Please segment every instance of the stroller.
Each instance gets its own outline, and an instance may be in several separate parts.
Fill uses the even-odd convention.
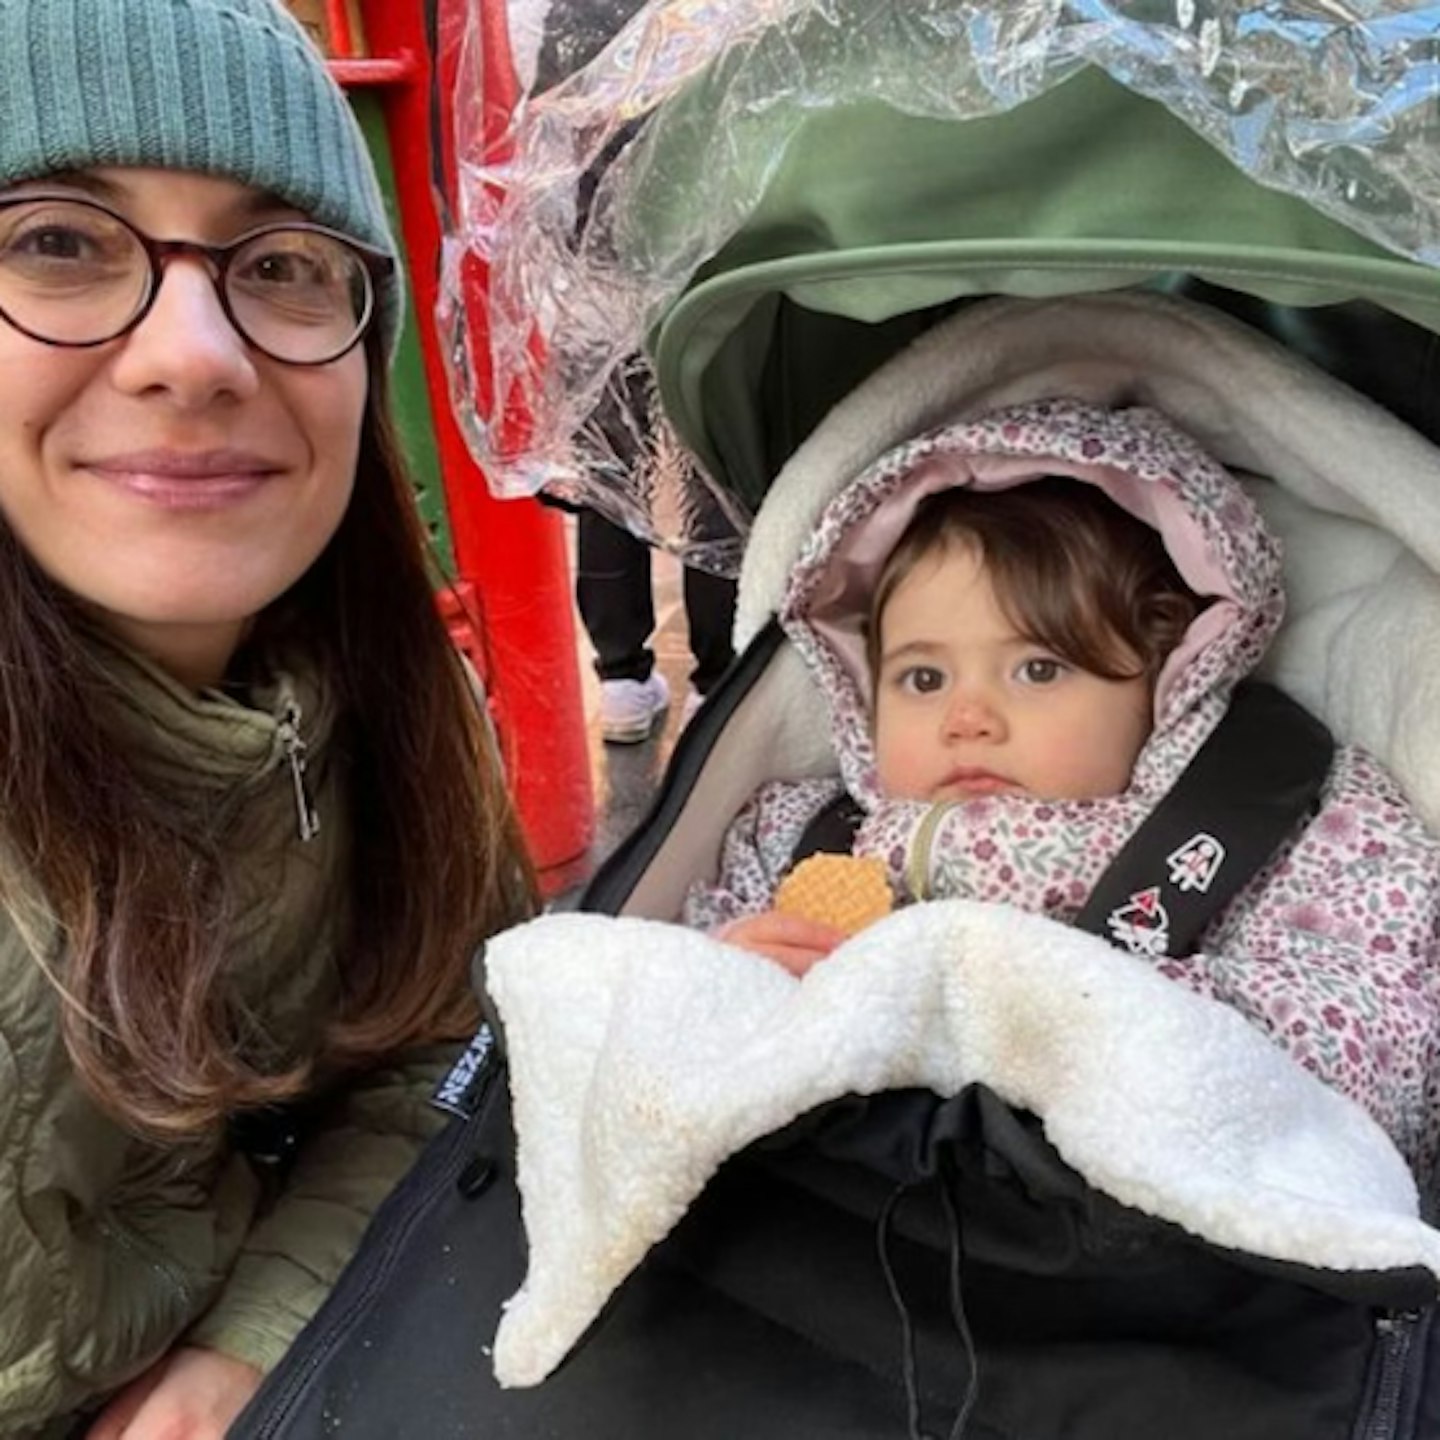
[[[823,500],[898,440],[946,420],[1055,395],[1162,410],[1240,474],[1286,544],[1290,618],[1268,660],[1268,678],[1389,764],[1432,827],[1440,827],[1434,683],[1440,659],[1440,411],[1432,397],[1440,320],[1440,242],[1417,116],[1400,105],[1436,41],[1433,11],[1327,21],[1312,7],[1067,7],[830,0],[823,4],[650,5],[535,115],[536,134],[565,120],[578,177],[608,140],[585,105],[602,101],[628,124],[642,93],[663,96],[596,193],[594,286],[555,285],[595,311],[557,323],[544,368],[501,331],[488,364],[527,395],[537,422],[525,451],[497,432],[476,437],[501,482],[523,486],[645,324],[665,411],[730,514],[750,523],[737,622],[742,658],[683,735],[652,816],[596,876],[580,907],[492,941],[479,969],[496,1013],[441,1092],[455,1117],[381,1213],[345,1279],[231,1433],[240,1436],[920,1437],[1372,1440],[1440,1435],[1434,1176],[1408,1200],[1374,1177],[1366,1136],[1314,1120],[1312,1092],[1273,1087],[1190,1069],[1172,1031],[1136,1023],[1107,1055],[1152,1057],[1148,1070],[1116,1069],[1083,1098],[1026,1092],[1007,1068],[915,1062],[891,1022],[928,1022],[926,1003],[879,995],[854,965],[829,989],[837,1031],[733,981],[708,937],[670,927],[690,881],[713,873],[725,826],[761,780],[832,771],[819,694],[771,614]],[[702,505],[612,494],[612,511],[677,545]],[[520,184],[509,244],[558,211]],[[885,930],[914,946],[926,907],[913,907],[871,932],[878,974]],[[1055,989],[1088,978],[1095,938],[1079,935]],[[1005,944],[1041,948],[1055,926],[1024,915]],[[565,251],[518,247],[561,268],[589,261],[569,231]],[[1281,98],[1307,83],[1287,130]],[[1266,1149],[1230,1164],[1258,1128]],[[554,176],[520,145],[514,164]]]

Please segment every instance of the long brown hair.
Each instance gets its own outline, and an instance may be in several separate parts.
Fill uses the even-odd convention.
[[[348,914],[337,959],[339,998],[312,1055],[277,1054],[226,978],[229,901],[220,839],[197,838],[192,815],[123,746],[96,699],[94,659],[75,600],[44,576],[5,526],[0,525],[0,799],[9,864],[23,872],[19,893],[5,896],[14,912],[37,889],[60,934],[55,953],[40,958],[60,992],[64,1041],[81,1081],[101,1104],[136,1133],[175,1138],[202,1133],[238,1109],[289,1099],[305,1091],[317,1071],[362,1065],[406,1045],[462,1035],[476,1020],[467,964],[482,938],[533,911],[535,884],[489,738],[465,672],[437,614],[423,534],[390,420],[383,365],[374,346],[354,495],[336,534],[308,573],[255,623],[257,644],[276,629],[304,644],[338,699],[337,748],[342,749],[350,820]]]
[[[921,561],[957,545],[976,545],[1002,612],[1019,633],[1089,673],[1114,681],[1144,676],[1153,684],[1165,661],[1205,605],[1183,582],[1158,533],[1088,482],[1049,476],[1006,489],[979,491],[961,486],[927,495],[884,564],[872,598],[867,633],[867,653],[872,675],[879,661],[883,612],[899,584]]]

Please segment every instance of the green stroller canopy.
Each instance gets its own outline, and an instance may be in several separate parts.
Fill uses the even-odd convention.
[[[835,399],[947,309],[992,294],[1038,297],[1130,287],[1182,290],[1235,310],[1415,421],[1422,363],[1440,323],[1440,205],[1433,158],[1440,146],[1440,6],[1343,21],[1296,2],[1248,9],[1178,0],[1176,6],[898,0],[650,0],[587,65],[530,92],[517,108],[511,133],[469,174],[489,188],[459,237],[490,269],[485,351],[457,368],[459,405],[491,484],[501,495],[556,489],[704,562],[715,514],[742,530],[778,466]],[[615,462],[616,436],[638,434],[636,354],[648,346],[666,416],[703,469]],[[469,379],[478,372],[494,382],[482,406]]]
[[[993,295],[1042,297],[1134,286],[1172,288],[1193,280],[1281,307],[1302,308],[1362,300],[1440,332],[1440,272],[1397,257],[1292,196],[1261,187],[1166,110],[1091,69],[1010,112],[963,123],[912,117],[867,101],[803,116],[745,227],[707,264],[658,322],[652,342],[665,411],[712,476],[754,505],[777,466],[827,408],[916,330],[926,313],[957,300]],[[665,228],[665,199],[640,195],[627,218],[646,237]]]

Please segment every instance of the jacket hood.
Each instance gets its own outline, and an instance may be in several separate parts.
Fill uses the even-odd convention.
[[[886,558],[903,534],[922,498],[955,485],[999,490],[1057,474],[1100,487],[1114,502],[1156,529],[1183,580],[1198,595],[1211,601],[1166,662],[1156,687],[1154,729],[1137,762],[1131,788],[1156,795],[1167,789],[1222,713],[1234,684],[1254,669],[1281,623],[1284,601],[1279,547],[1241,483],[1159,412],[1144,408],[1112,409],[1066,400],[1048,400],[996,410],[979,419],[932,430],[887,452],[834,497],[801,554],[780,610],[781,623],[817,678],[828,703],[846,787],[865,805],[880,799],[870,733],[872,694],[865,654],[865,630],[872,593]]]

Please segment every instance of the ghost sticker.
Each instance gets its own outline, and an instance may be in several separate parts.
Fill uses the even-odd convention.
[[[1167,857],[1170,882],[1183,892],[1207,892],[1225,858],[1225,849],[1219,840],[1205,832],[1198,832]]]
[[[1160,899],[1159,886],[1152,886],[1134,893],[1108,916],[1107,923],[1117,942],[1133,954],[1158,957],[1166,954],[1169,937],[1169,916]]]

